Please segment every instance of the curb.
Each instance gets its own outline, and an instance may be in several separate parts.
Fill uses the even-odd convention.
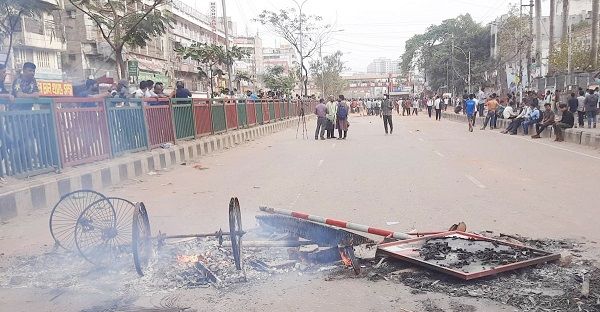
[[[155,149],[150,151],[134,153],[107,161],[89,164],[76,168],[70,168],[68,172],[46,175],[12,186],[6,186],[6,192],[0,193],[0,222],[41,209],[51,209],[61,196],[74,190],[83,189],[101,190],[126,180],[141,176],[153,170],[173,167],[183,162],[197,159],[202,156],[226,149],[232,148],[245,142],[254,140],[296,125],[298,121],[297,117],[293,117],[285,120],[244,129],[235,130],[221,134],[202,137],[194,140],[177,142],[173,147],[166,149]]]
[[[600,134],[592,133],[579,128],[565,129],[565,142],[568,142],[592,147],[593,148],[600,148]],[[449,120],[460,122],[467,122],[466,115],[460,114],[442,112],[443,117]],[[508,120],[502,119],[498,119],[497,122],[498,128],[506,128],[509,124]],[[548,128],[542,132],[541,137],[548,138],[554,137],[554,133]],[[484,121],[484,117],[477,117],[476,125],[482,125]],[[529,130],[530,134],[535,132],[535,129],[532,125]],[[522,134],[522,127],[519,127],[517,134]]]

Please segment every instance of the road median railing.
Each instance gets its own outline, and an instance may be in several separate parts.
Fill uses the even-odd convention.
[[[128,153],[154,149],[166,143],[175,143],[179,140],[193,139],[199,137],[281,120],[297,115],[298,102],[269,99],[254,100],[246,99],[179,99],[157,98],[131,99],[111,98],[107,99],[90,97],[86,98],[60,98],[18,99],[10,103],[0,101],[0,177],[9,176],[29,176],[118,156]],[[314,103],[308,101],[307,106],[314,107]],[[5,106],[9,110],[1,110]]]
[[[57,144],[55,121],[51,108],[52,99],[18,99],[11,103],[1,101],[0,106],[4,107],[11,106],[37,106],[45,108],[38,110],[22,110],[0,111],[0,176],[28,176],[53,171],[59,168],[61,164]]]
[[[134,152],[148,149],[148,141],[146,129],[146,123],[141,99],[106,99],[106,107],[109,133],[113,156],[118,156],[128,152]]]
[[[56,123],[59,151],[61,156],[62,166],[67,167],[109,158],[111,155],[111,150],[108,127],[106,118],[105,103],[103,98],[56,98],[53,100]]]

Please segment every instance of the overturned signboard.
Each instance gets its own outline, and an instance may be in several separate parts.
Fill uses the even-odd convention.
[[[474,234],[456,231],[442,233],[406,240],[381,244],[378,248],[378,252],[389,256],[448,274],[466,280],[470,280],[499,273],[559,259],[560,255],[520,245],[510,243]]]

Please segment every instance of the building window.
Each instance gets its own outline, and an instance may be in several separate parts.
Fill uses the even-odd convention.
[[[14,49],[14,57],[16,65],[21,66],[26,62],[31,61],[31,60],[27,58],[27,51],[23,49]]]
[[[50,56],[49,52],[45,51],[39,51],[35,54],[37,54],[37,60],[36,65],[42,68],[50,68]]]
[[[44,18],[34,18],[26,17],[22,20],[24,21],[25,29],[28,32],[37,34],[42,35],[44,34],[43,19]]]

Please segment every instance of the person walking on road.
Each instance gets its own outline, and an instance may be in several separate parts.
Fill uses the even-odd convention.
[[[496,129],[497,109],[499,105],[497,100],[496,99],[497,95],[494,92],[490,97],[490,98],[485,104],[486,109],[487,107],[487,113],[484,122],[483,126],[480,130],[485,130],[489,122],[491,130]]]
[[[384,99],[382,103],[382,114],[385,132],[387,135],[388,133],[388,125],[389,123],[390,134],[393,133],[392,111],[393,108],[387,94],[384,94]]]
[[[476,117],[477,109],[477,104],[475,100],[474,101],[474,96],[472,93],[467,100],[465,102],[465,108],[464,110],[467,117],[468,122],[468,126],[469,132],[473,132],[474,121]]]
[[[315,133],[315,140],[322,139],[320,140],[325,140],[324,134],[327,126],[327,108],[325,104],[324,103],[324,99],[321,98],[319,102],[320,103],[316,105],[315,110],[315,114],[317,117],[317,123]]]
[[[418,112],[420,99],[415,98],[415,99],[412,100],[412,108],[413,112],[412,112],[416,117],[418,114]]]
[[[327,119],[327,139],[332,139],[336,138],[334,134],[336,122],[337,110],[337,105],[335,101],[334,103],[334,99],[333,96],[330,96],[328,101],[326,105],[327,111],[326,115]]]
[[[336,111],[337,120],[338,136],[338,140],[342,139],[346,139],[347,135],[348,127],[349,127],[348,118],[349,106],[345,99],[343,95],[339,95],[339,98]]]
[[[593,128],[596,128],[596,120],[597,108],[599,100],[599,98],[598,94],[595,94],[594,90],[589,90],[589,94],[587,95],[585,99],[584,106],[586,114],[588,126],[588,128],[592,128],[592,124],[593,124]]]
[[[556,136],[555,141],[561,142],[564,141],[564,129],[572,128],[574,124],[574,117],[572,113],[567,109],[567,105],[563,103],[558,106],[562,114],[561,120],[556,123],[554,127],[554,131]],[[590,90],[590,93],[593,94],[593,90]]]
[[[438,95],[435,100],[434,102],[435,110],[435,117],[437,121],[441,121],[441,111],[443,107],[443,99]]]
[[[427,107],[428,115],[430,119],[432,115],[432,110],[434,103],[433,99],[431,98],[429,98],[426,103]]]

